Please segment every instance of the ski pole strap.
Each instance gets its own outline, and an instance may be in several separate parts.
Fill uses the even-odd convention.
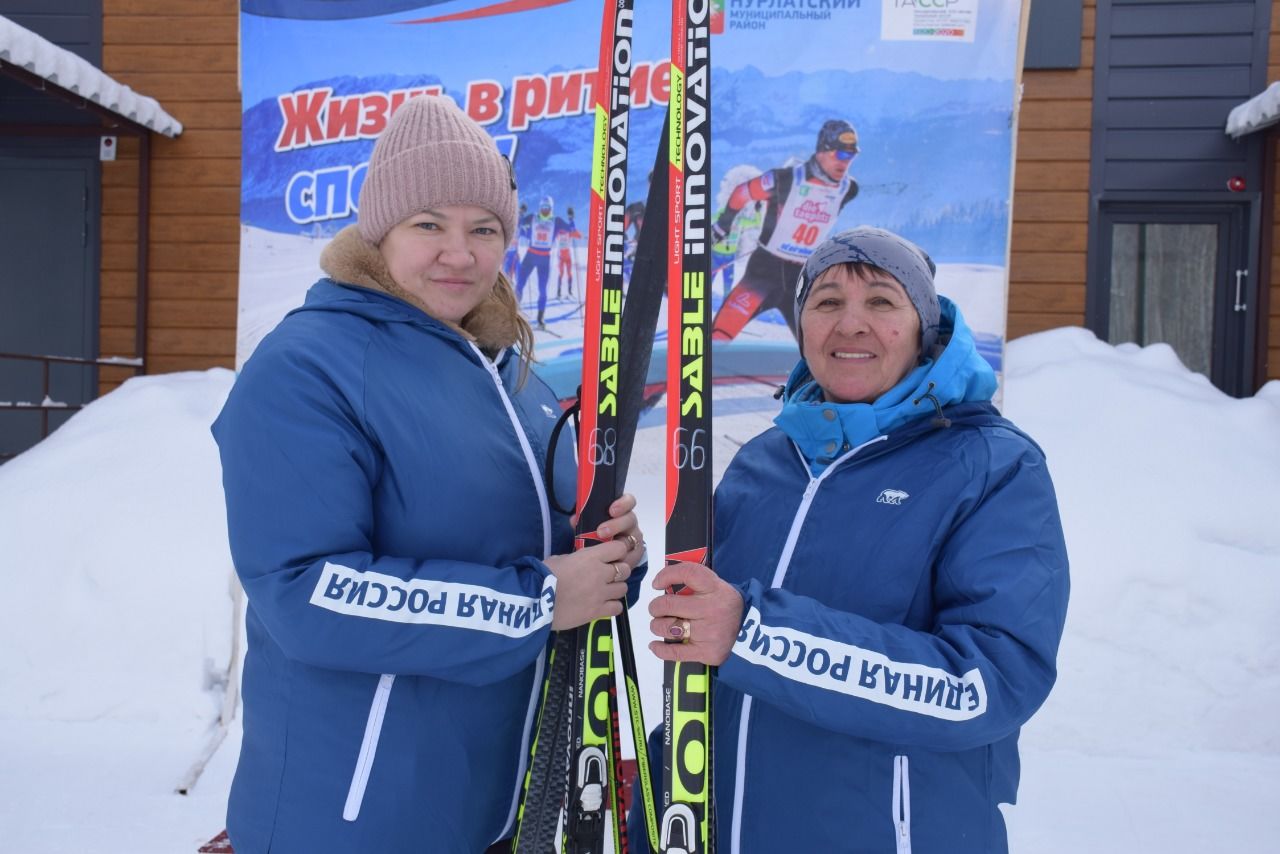
[[[579,427],[578,417],[580,406],[581,387],[579,387],[579,397],[568,407],[562,412],[553,428],[548,444],[547,462],[545,468],[545,476],[546,490],[549,506],[557,512],[570,517],[575,512],[576,506],[572,506],[566,509],[560,504],[556,495],[554,478],[556,453],[561,433],[567,421],[573,418],[575,436]]]

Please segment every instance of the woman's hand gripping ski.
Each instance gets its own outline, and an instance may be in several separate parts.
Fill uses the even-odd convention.
[[[634,569],[643,559],[645,549],[644,540],[634,509],[637,501],[631,494],[623,494],[609,506],[610,517],[595,530],[602,542],[565,554],[550,556],[544,561],[557,580],[552,629],[557,631],[574,628],[600,618],[617,616],[625,606],[626,582]],[[575,515],[572,520],[575,528],[578,519]]]
[[[744,603],[738,590],[718,577],[713,570],[701,564],[689,563],[675,563],[665,567],[653,578],[653,587],[668,591],[650,601],[651,631],[661,639],[650,643],[650,648],[658,658],[671,661],[697,662],[717,667],[726,660],[735,642],[742,623]],[[684,585],[678,592],[670,592],[679,585]]]

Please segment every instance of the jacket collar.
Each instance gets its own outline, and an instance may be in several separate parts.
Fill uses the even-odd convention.
[[[942,408],[957,404],[989,401],[997,388],[994,372],[977,351],[973,337],[954,303],[939,296],[942,318],[940,340],[947,342],[935,358],[926,360],[873,403],[832,403],[825,400],[803,357],[796,365],[784,389],[784,406],[774,421],[794,442],[815,475],[846,451],[881,435],[886,435],[905,426],[931,418],[933,427],[950,426]]]

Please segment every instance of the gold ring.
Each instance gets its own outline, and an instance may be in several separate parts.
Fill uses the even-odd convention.
[[[628,543],[629,547],[629,552],[636,550],[640,543],[633,534],[628,532],[624,536]]]
[[[678,638],[681,644],[689,644],[691,641],[691,622],[685,618],[677,621],[672,627],[672,634]]]
[[[613,582],[618,582],[623,579],[622,570],[625,564],[621,562],[615,562],[610,565],[614,567],[614,573]]]

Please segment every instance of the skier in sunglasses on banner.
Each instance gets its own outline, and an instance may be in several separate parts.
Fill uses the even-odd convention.
[[[764,202],[767,208],[756,248],[751,254],[742,277],[729,293],[713,320],[713,339],[730,341],[757,315],[771,308],[779,309],[794,334],[796,330],[794,303],[796,282],[804,262],[832,230],[841,211],[858,193],[858,184],[847,172],[859,149],[857,132],[849,122],[831,118],[820,128],[813,155],[802,165],[772,169],[737,186],[711,229],[717,243],[727,238],[740,211],[755,202]]]

